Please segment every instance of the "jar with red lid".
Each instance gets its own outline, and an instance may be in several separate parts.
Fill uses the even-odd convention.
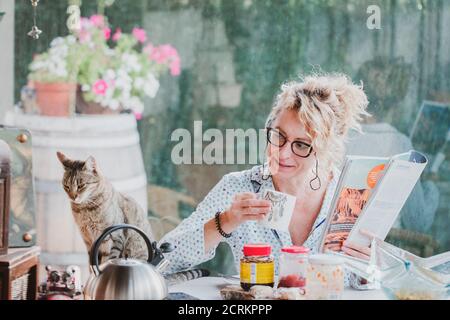
[[[279,276],[278,287],[297,287],[303,289],[306,285],[306,278],[308,259],[309,254],[310,250],[308,248],[300,246],[292,246],[288,247],[282,247],[281,252],[279,263]]]
[[[244,290],[248,290],[255,285],[264,285],[273,287],[274,283],[274,259],[272,255],[272,247],[268,244],[245,244],[243,250],[243,256],[240,261],[240,274],[241,286]]]

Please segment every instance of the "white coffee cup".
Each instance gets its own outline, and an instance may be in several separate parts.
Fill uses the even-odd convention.
[[[265,190],[262,194],[261,199],[267,200],[271,202],[271,208],[265,219],[260,222],[262,225],[272,229],[280,230],[284,231],[288,231],[290,221],[292,216],[296,201],[296,197],[283,193],[271,190]]]

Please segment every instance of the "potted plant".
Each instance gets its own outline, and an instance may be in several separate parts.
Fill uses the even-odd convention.
[[[154,98],[159,89],[159,77],[164,73],[170,71],[171,75],[177,76],[181,73],[180,60],[177,50],[169,44],[157,46],[147,42],[147,36],[144,29],[134,28],[130,34],[123,33],[118,27],[113,34],[106,17],[100,15],[94,15],[89,18],[81,18],[80,28],[71,35],[53,40],[48,51],[35,57],[30,66],[30,73],[29,78],[34,84],[37,102],[42,115],[69,116],[70,104],[76,105],[76,112],[83,114],[111,114],[123,112],[133,112],[139,120],[143,112],[144,108],[143,98],[147,97]]]
[[[154,98],[159,88],[159,78],[161,74],[169,70],[174,77],[180,74],[180,60],[177,50],[170,45],[154,46],[150,43],[146,44],[147,36],[144,30],[139,28],[134,28],[131,34],[124,34],[119,27],[113,34],[105,16],[95,15],[88,18],[81,18],[81,29],[76,34],[78,41],[81,45],[90,49],[80,65],[78,76],[77,109],[78,113],[93,114],[118,113],[126,111],[135,113],[138,119],[143,112],[144,105],[142,100],[146,97]]]
[[[76,79],[78,66],[80,57],[77,53],[77,39],[73,36],[61,37],[56,38],[51,42],[49,50],[41,54],[35,56],[29,67],[30,71],[28,78],[30,84],[36,91],[36,101],[40,114],[48,116],[68,116],[75,103]]]

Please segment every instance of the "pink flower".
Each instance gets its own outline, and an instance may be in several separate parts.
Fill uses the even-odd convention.
[[[84,29],[82,29],[78,34],[78,36],[80,43],[85,43],[91,41],[91,34],[88,30]]]
[[[167,57],[164,54],[160,49],[159,47],[154,47],[150,55],[150,59],[155,61],[159,64],[162,64],[166,62],[167,61]]]
[[[103,29],[105,39],[108,40],[111,38],[111,29],[107,27],[108,28]]]
[[[82,17],[80,21],[81,21],[81,29],[87,29],[91,24],[90,20],[88,18]]]
[[[150,57],[150,56],[155,47],[154,47],[152,43],[150,43],[143,48],[143,52],[148,55],[149,55],[149,59]]]
[[[174,60],[173,60],[170,65],[170,71],[172,76],[177,76],[181,74],[181,69],[180,60],[179,58]]]
[[[96,81],[93,87],[93,90],[96,95],[103,95],[103,97],[106,93],[107,88],[108,90],[108,85],[106,81],[102,79]]]
[[[101,15],[94,15],[90,17],[90,22],[95,26],[99,28],[103,28],[105,25],[105,20],[103,16]]]
[[[116,42],[120,39],[122,35],[122,31],[121,28],[117,28],[115,33],[114,34],[112,38],[113,41]]]
[[[168,44],[163,45],[155,47],[150,43],[143,49],[144,53],[148,54],[149,58],[159,64],[165,64],[169,65],[171,74],[174,76],[180,75],[181,71],[181,63],[180,58],[176,49],[172,46]]]
[[[176,49],[170,45],[169,44],[165,44],[160,46],[160,50],[162,51],[163,55],[169,58],[174,57],[178,57],[178,53]]]
[[[150,58],[160,64],[165,63],[169,61],[179,60],[179,56],[177,50],[173,47],[170,45],[165,44],[167,45],[162,45],[158,47],[153,47],[150,53]]]
[[[142,118],[142,113],[136,112],[134,112],[134,114],[136,118],[136,120],[141,120]]]
[[[145,43],[147,39],[147,36],[145,30],[141,28],[134,28],[132,32],[133,36],[141,43]]]

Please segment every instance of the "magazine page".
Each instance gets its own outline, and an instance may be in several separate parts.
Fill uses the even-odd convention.
[[[321,252],[330,250],[340,252],[343,243],[347,238],[354,225],[373,192],[378,180],[385,168],[389,158],[358,157],[354,156],[348,156],[345,163],[330,209],[327,219],[327,223],[322,236]]]
[[[379,239],[384,240],[395,221],[400,211],[420,177],[427,163],[427,158],[415,150],[410,152],[393,157],[389,162],[369,201],[360,216],[349,235],[348,240],[354,243],[365,246],[369,246],[371,240],[367,237],[361,234],[360,230],[367,230]]]

